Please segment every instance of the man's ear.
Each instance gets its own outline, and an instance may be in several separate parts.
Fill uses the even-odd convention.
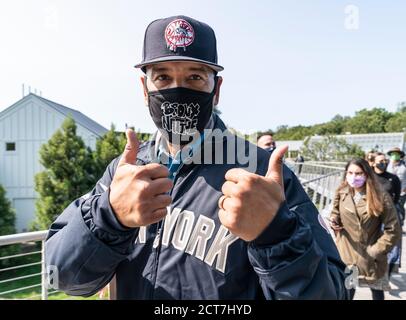
[[[223,80],[224,79],[220,76],[218,76],[216,87],[216,93],[214,99],[214,106],[217,106],[219,102],[220,96],[220,88],[222,84]]]
[[[144,97],[144,102],[147,107],[148,107],[148,97],[147,82],[146,84],[147,80],[147,77],[145,76],[141,76],[140,79],[142,85]]]

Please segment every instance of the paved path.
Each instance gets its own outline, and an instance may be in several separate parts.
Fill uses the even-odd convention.
[[[385,293],[385,300],[406,300],[406,224],[403,229],[402,260],[401,264],[402,268],[399,269],[399,273],[391,275],[390,283],[392,290]],[[370,289],[366,288],[358,288],[355,295],[354,300],[372,300]]]

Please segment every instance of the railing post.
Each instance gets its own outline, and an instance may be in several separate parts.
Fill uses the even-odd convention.
[[[45,260],[45,240],[42,241],[41,258],[41,268],[42,272],[41,277],[41,299],[43,300],[47,300],[48,298],[48,291],[47,278],[47,274]]]
[[[322,179],[324,180],[320,181],[322,183],[319,183],[321,189],[320,192],[320,196],[319,211],[322,211],[324,209],[324,205],[326,190],[326,180],[328,179]]]

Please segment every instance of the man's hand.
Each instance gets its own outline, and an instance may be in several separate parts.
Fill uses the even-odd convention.
[[[237,168],[229,170],[226,174],[226,181],[222,187],[223,196],[219,200],[219,216],[221,223],[235,235],[246,241],[251,241],[257,238],[273,220],[285,198],[283,183],[283,157],[287,150],[287,146],[275,148],[270,159],[267,173],[265,177],[250,173],[246,170]]]
[[[121,224],[127,227],[137,227],[149,225],[159,221],[164,218],[167,212],[166,207],[171,204],[172,200],[170,196],[166,193],[170,191],[173,185],[171,180],[168,177],[168,169],[164,166],[155,163],[142,166],[135,165],[138,151],[139,143],[133,130],[126,130],[127,144],[119,163],[110,187],[110,204]]]

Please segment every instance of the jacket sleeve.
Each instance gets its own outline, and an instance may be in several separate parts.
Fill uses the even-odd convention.
[[[383,226],[383,234],[379,238],[376,243],[371,246],[367,247],[367,252],[372,258],[377,259],[386,259],[386,255],[397,243],[401,236],[401,229],[395,206],[394,205],[390,197],[387,193],[384,193],[384,209],[381,215],[381,219]]]
[[[248,244],[248,253],[251,264],[258,275],[266,299],[348,299],[348,292],[345,288],[345,267],[340,258],[332,238],[327,228],[317,210],[306,194],[297,178],[288,168],[284,165],[284,183],[286,200],[280,208],[275,218],[259,237]]]
[[[138,233],[138,229],[126,228],[117,220],[109,202],[109,188],[118,161],[118,157],[110,164],[101,178],[91,192],[72,202],[55,221],[51,226],[47,238],[45,248],[45,258],[48,270],[57,271],[57,289],[71,295],[78,295],[89,296],[95,293],[106,285],[114,275],[117,265],[129,255],[133,244]]]
[[[340,224],[341,224],[340,212],[339,207],[340,198],[340,194],[337,190],[333,201],[333,205],[332,210],[330,214],[330,219],[331,221],[335,221]]]
[[[401,183],[399,178],[398,177],[394,175],[393,180],[393,186],[394,198],[394,202],[396,205],[399,201],[401,192]]]

